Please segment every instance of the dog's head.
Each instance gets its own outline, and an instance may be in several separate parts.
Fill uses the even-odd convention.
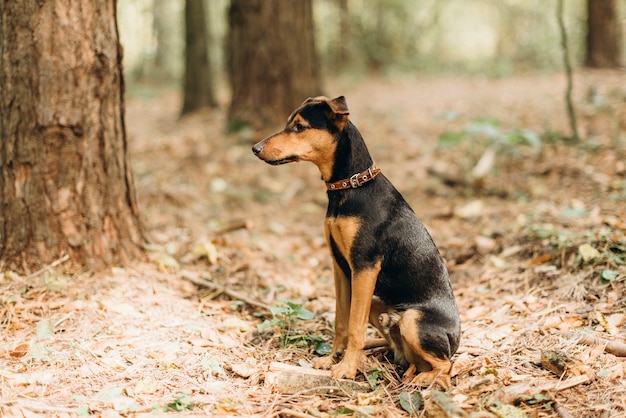
[[[332,169],[337,139],[347,124],[349,113],[345,98],[341,96],[331,100],[323,96],[309,98],[289,116],[286,126],[283,130],[262,140],[253,146],[252,150],[254,154],[262,160],[270,164],[276,165],[300,161],[311,161],[319,167],[323,177],[328,178]]]

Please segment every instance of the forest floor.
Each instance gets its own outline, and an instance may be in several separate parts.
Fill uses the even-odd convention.
[[[316,167],[305,163],[273,167],[258,161],[249,150],[254,135],[226,135],[224,110],[214,110],[179,119],[180,97],[174,92],[135,89],[127,98],[127,128],[139,204],[150,239],[149,260],[99,274],[61,275],[54,266],[25,277],[6,271],[0,277],[0,415],[10,417],[135,416],[178,413],[190,416],[409,416],[455,417],[626,417],[626,106],[625,72],[578,72],[575,79],[575,102],[582,142],[563,140],[569,131],[563,98],[565,82],[563,75],[525,75],[502,79],[421,76],[337,81],[327,86],[327,96],[346,95],[353,122],[361,131],[377,163],[425,223],[447,261],[462,318],[462,343],[454,359],[452,389],[414,387],[400,383],[401,370],[391,363],[385,347],[368,350],[355,386],[337,386],[332,380],[310,381],[309,366],[331,340],[334,305],[331,264],[322,229],[326,195]],[[297,366],[283,373],[280,365]]]

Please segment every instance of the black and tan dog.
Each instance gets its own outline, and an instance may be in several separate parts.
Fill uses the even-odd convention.
[[[336,301],[335,337],[330,355],[317,361],[314,367],[330,369],[333,378],[355,377],[364,345],[368,320],[383,334],[394,351],[396,361],[408,367],[402,381],[428,385],[440,376],[446,379],[451,367],[450,359],[458,347],[460,336],[460,320],[445,264],[429,233],[399,192],[374,164],[360,133],[348,118],[346,99],[342,96],[332,100],[325,97],[309,98],[291,114],[284,129],[252,146],[254,154],[267,163],[275,165],[299,161],[310,161],[317,165],[328,189],[328,206],[325,222],[325,233],[333,260]],[[332,365],[342,352],[344,357],[338,364]]]

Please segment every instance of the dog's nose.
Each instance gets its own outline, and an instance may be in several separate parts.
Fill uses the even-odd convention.
[[[263,141],[261,141],[253,146],[252,149],[252,151],[257,157],[263,149]]]

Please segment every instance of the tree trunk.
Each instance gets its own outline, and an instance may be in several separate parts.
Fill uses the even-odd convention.
[[[622,64],[622,53],[621,46],[622,36],[620,19],[616,0],[587,0],[587,32],[585,65],[588,67],[599,68],[619,68]]]
[[[143,241],[127,151],[123,111],[123,80],[116,20],[115,0],[86,0],[76,3],[31,0],[3,1],[0,25],[0,237],[0,265],[23,272],[31,271],[68,254],[71,261],[63,265],[72,270],[98,270],[142,256]]]
[[[321,95],[321,87],[318,57],[315,50],[313,21],[311,0],[232,0],[228,14],[229,30],[227,50],[228,54],[227,64],[232,88],[232,99],[228,114],[230,131],[246,126],[251,126],[256,129],[273,128],[283,124],[291,111],[309,96]]]
[[[209,40],[206,22],[205,8],[202,0],[185,0],[185,21],[186,41],[184,87],[184,94],[183,105],[181,113],[183,115],[200,109],[204,107],[212,107],[216,105],[211,79],[211,73],[209,57]]]

